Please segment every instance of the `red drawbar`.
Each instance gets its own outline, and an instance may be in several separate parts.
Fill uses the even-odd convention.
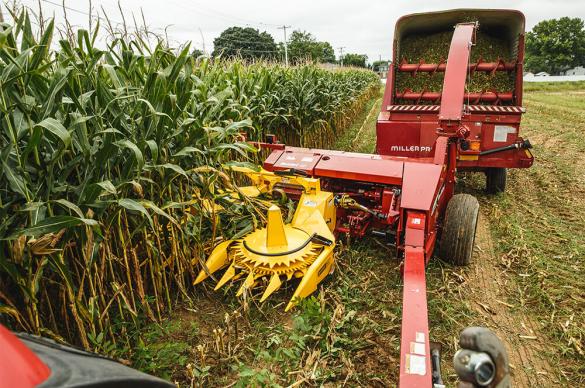
[[[403,302],[400,356],[400,372],[399,387],[432,387],[431,357],[429,344],[427,303],[426,292],[425,269],[424,249],[420,247],[405,246]]]
[[[42,362],[28,347],[0,323],[0,387],[23,388],[34,387],[46,380],[49,376],[51,372],[47,365]]]

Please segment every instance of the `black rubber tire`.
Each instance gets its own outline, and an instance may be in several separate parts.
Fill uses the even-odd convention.
[[[479,204],[477,200],[474,196],[467,194],[458,194],[453,196],[447,205],[439,247],[439,257],[445,261],[458,266],[463,266],[469,264],[472,257],[479,213]]]
[[[486,175],[486,191],[491,194],[496,194],[504,192],[506,188],[507,172],[507,168],[488,168],[485,173]]]

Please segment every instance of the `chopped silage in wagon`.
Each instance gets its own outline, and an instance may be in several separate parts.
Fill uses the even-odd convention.
[[[412,63],[430,63],[439,64],[447,61],[453,31],[445,31],[432,34],[419,34],[407,36],[400,42],[397,67],[401,62]],[[481,31],[477,31],[476,42],[471,51],[470,63],[484,62],[513,61],[510,50],[504,40]],[[482,72],[474,72],[468,82],[467,87],[468,92],[473,93],[489,92],[493,91],[502,92],[508,92],[513,90],[515,77],[514,72],[497,71],[493,74]],[[428,91],[440,92],[443,86],[444,72],[431,73],[419,72],[414,76],[410,73],[396,71],[396,90],[400,92],[407,90],[418,92]]]

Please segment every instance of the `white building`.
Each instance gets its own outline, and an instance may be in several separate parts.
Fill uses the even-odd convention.
[[[386,62],[378,65],[378,74],[380,77],[381,78],[385,78],[388,72],[389,68],[390,62]]]
[[[581,66],[577,66],[573,68],[566,71],[561,74],[565,75],[585,75],[585,67]]]

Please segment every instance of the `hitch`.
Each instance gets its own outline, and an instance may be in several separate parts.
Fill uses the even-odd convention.
[[[507,388],[511,387],[509,372],[509,359],[505,348],[503,344],[495,334],[489,329],[481,327],[468,327],[461,332],[459,342],[461,349],[456,352],[453,361],[455,370],[460,380],[458,388],[473,388],[477,387],[498,388]]]
[[[280,176],[298,176],[310,178],[310,173],[309,175],[306,171],[294,168],[290,168],[286,170],[278,170],[274,171],[274,174]]]

